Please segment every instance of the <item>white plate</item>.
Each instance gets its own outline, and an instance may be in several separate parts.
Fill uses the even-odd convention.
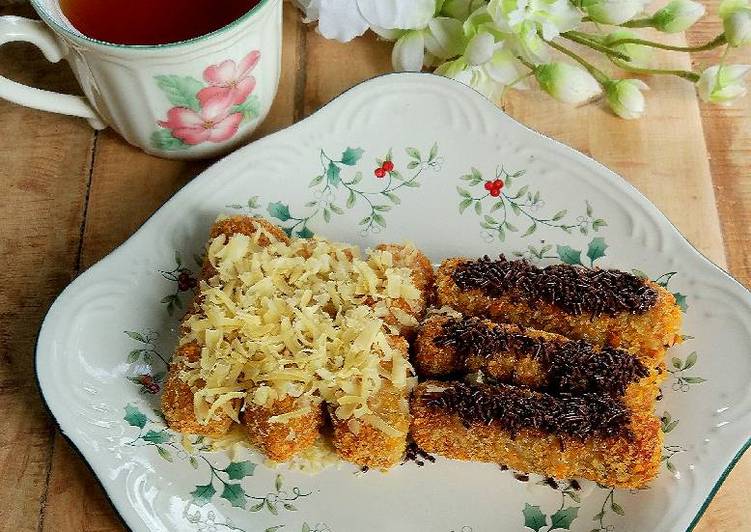
[[[747,290],[699,254],[653,205],[617,175],[577,152],[519,125],[478,94],[458,83],[430,75],[402,74],[380,77],[353,88],[310,118],[242,149],[213,166],[182,189],[122,246],[76,279],[55,301],[42,327],[37,348],[37,375],[46,401],[65,434],[88,461],[126,523],[135,530],[411,531],[448,531],[553,530],[678,531],[693,527],[727,472],[749,444],[751,409],[751,296]],[[667,435],[663,471],[651,488],[637,492],[598,489],[582,494],[520,482],[494,465],[438,460],[436,464],[398,466],[389,473],[356,473],[353,467],[332,468],[314,477],[284,468],[269,470],[258,456],[201,452],[189,455],[155,412],[159,400],[141,384],[157,382],[173,347],[178,316],[188,297],[174,280],[183,269],[188,277],[198,270],[193,256],[201,251],[214,217],[227,211],[264,215],[296,233],[312,230],[330,238],[370,246],[380,242],[412,240],[436,262],[447,256],[519,253],[537,262],[559,260],[638,270],[666,282],[686,305],[684,333],[694,338],[669,352],[671,374],[658,407]],[[503,178],[502,196],[485,198],[484,180]],[[377,178],[373,172],[387,156],[399,173]]]

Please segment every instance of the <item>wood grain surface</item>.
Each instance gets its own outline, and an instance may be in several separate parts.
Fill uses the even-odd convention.
[[[83,120],[33,111],[0,100],[0,174],[0,254],[0,394],[6,411],[0,437],[0,468],[5,492],[0,501],[0,531],[109,531],[123,528],[102,490],[82,461],[55,429],[39,398],[33,371],[34,340],[43,315],[56,294],[78,273],[94,263],[124,240],[160,205],[211,162],[189,163],[155,159],[130,146],[110,130],[95,134]],[[699,104],[690,85],[677,79],[649,79],[648,116],[640,121],[620,121],[599,105],[576,109],[560,105],[541,94],[509,92],[499,104],[517,120],[590,155],[624,176],[664,211],[695,246],[749,287],[751,274],[751,97],[728,109]],[[297,12],[285,5],[283,75],[272,113],[255,136],[266,135],[305,117],[355,83],[390,70],[390,45],[367,37],[345,45],[327,41],[301,22]],[[727,479],[696,529],[700,531],[751,530],[745,511],[751,496],[751,454],[746,455]],[[0,74],[43,88],[77,93],[74,77],[61,65],[49,65],[34,48],[14,44],[0,48]],[[707,16],[688,36],[675,36],[676,42],[704,43],[721,30],[718,21]],[[659,64],[686,67],[691,60],[696,67],[717,58],[709,52],[688,57],[663,52],[655,58]],[[27,5],[0,6],[0,14],[33,15]],[[716,13],[718,0],[704,1],[711,13]]]

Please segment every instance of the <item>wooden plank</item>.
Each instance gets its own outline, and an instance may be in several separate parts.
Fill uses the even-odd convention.
[[[101,258],[127,238],[157,209],[174,193],[211,162],[187,162],[171,161],[152,157],[127,144],[110,129],[101,134],[97,144],[81,257],[82,268],[86,268]],[[109,531],[123,529],[101,488],[81,460],[58,434],[55,440],[49,491],[44,520],[44,529],[53,532],[65,530]],[[305,36],[300,30],[299,16],[290,5],[285,5],[283,63],[279,91],[269,116],[254,136],[258,137],[290,125],[301,111],[295,109],[295,103],[300,100],[298,78],[304,74],[300,69],[299,53],[303,46]]]
[[[44,504],[53,432],[52,423],[42,405],[35,382],[33,366],[35,340],[40,322],[53,298],[70,280],[76,271],[85,193],[88,185],[93,132],[83,120],[40,112],[0,101],[0,138],[8,141],[0,144],[0,183],[4,184],[0,204],[0,255],[3,265],[0,269],[0,396],[3,406],[3,429],[0,433],[0,469],[3,477],[4,495],[0,501],[0,522],[14,530],[36,531],[39,525],[40,508]],[[2,47],[0,54],[1,73],[18,81],[39,87],[69,92],[76,92],[75,80],[64,65],[50,66],[40,53],[28,45],[15,44]],[[30,7],[16,6],[12,8],[0,8],[0,15],[16,14],[31,15]]]

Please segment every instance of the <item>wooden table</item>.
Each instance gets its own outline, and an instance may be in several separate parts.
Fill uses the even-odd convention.
[[[151,157],[130,146],[110,130],[95,133],[80,119],[34,111],[0,101],[0,206],[0,397],[5,414],[0,435],[0,472],[4,494],[0,499],[0,528],[5,530],[76,531],[120,530],[122,526],[99,486],[79,457],[60,436],[40,400],[33,373],[34,342],[40,322],[52,300],[68,282],[127,238],[147,217],[208,164],[167,161]],[[597,105],[576,109],[559,105],[539,93],[509,93],[501,104],[508,113],[525,123],[586,153],[620,173],[646,194],[703,253],[729,270],[747,286],[751,283],[751,110],[751,97],[730,109],[699,105],[691,86],[677,79],[650,80],[649,115],[640,121],[621,121]],[[302,23],[297,12],[285,6],[284,65],[280,89],[271,114],[256,136],[261,136],[294,123],[358,81],[390,70],[390,45],[367,37],[346,45],[326,41]],[[751,453],[747,453],[730,475],[696,530],[751,530],[746,512],[751,495]],[[1,73],[41,88],[79,92],[66,66],[51,66],[30,46],[13,44],[0,49]],[[676,36],[676,41],[703,42],[721,30],[717,18],[699,24],[688,37]],[[33,15],[30,7],[0,7],[0,14]],[[659,58],[663,63],[688,66],[688,59],[667,53]],[[719,0],[705,1],[711,13],[716,13]],[[703,64],[711,55],[695,55],[691,61]]]

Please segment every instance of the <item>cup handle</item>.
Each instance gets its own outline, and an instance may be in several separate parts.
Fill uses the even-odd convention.
[[[42,110],[85,118],[94,129],[104,129],[106,125],[91,105],[84,97],[64,94],[30,87],[13,81],[0,75],[0,98],[25,106]],[[55,63],[64,58],[66,51],[66,45],[59,41],[52,31],[40,21],[14,16],[2,16],[0,20],[0,46],[9,42],[22,41],[32,43],[40,49],[48,61]]]

